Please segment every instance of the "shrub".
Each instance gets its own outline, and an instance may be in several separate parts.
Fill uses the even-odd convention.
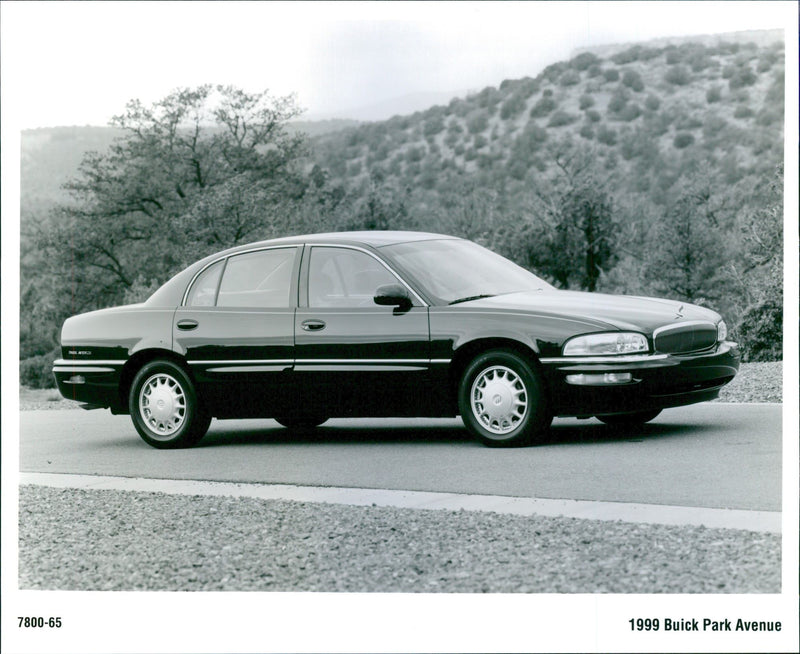
[[[722,96],[721,90],[721,86],[715,86],[706,91],[706,99],[709,104],[715,103],[720,101]]]
[[[679,86],[683,86],[689,84],[691,80],[691,75],[689,71],[685,66],[679,65],[675,65],[670,67],[665,75],[665,80],[671,84]]]
[[[524,97],[516,93],[508,98],[501,106],[500,115],[503,120],[506,120],[516,116],[524,110],[526,102]]]
[[[757,78],[756,74],[751,70],[749,66],[745,65],[737,70],[737,71],[729,80],[729,86],[731,90],[751,86],[756,82]]]
[[[527,77],[522,80],[519,87],[517,92],[521,97],[526,99],[532,95],[540,90],[539,82],[534,79]]]
[[[585,94],[579,97],[579,107],[581,110],[585,110],[593,106],[594,106],[595,102],[592,96]]]
[[[558,127],[571,124],[577,121],[579,117],[560,110],[553,113],[548,123],[548,127]]]
[[[651,94],[646,98],[645,103],[646,108],[652,111],[657,111],[660,107],[661,103],[660,99],[656,96]]]
[[[552,83],[556,83],[559,78],[565,69],[566,68],[566,64],[562,62],[560,62],[550,65],[543,70],[540,76],[546,79]]]
[[[590,78],[594,78],[599,76],[603,73],[602,68],[599,64],[593,64],[588,70],[586,75]]]
[[[592,125],[587,123],[582,126],[579,133],[581,137],[586,138],[584,139],[590,140],[594,138],[595,133]]]
[[[761,110],[756,119],[756,123],[762,126],[768,127],[774,124],[783,122],[783,112],[780,108],[769,107]]]
[[[435,136],[444,130],[444,116],[437,116],[430,119],[425,122],[423,128],[423,134],[427,137]]]
[[[629,122],[639,117],[642,113],[642,111],[638,104],[634,103],[628,103],[619,113],[619,118],[626,122]]]
[[[639,56],[643,46],[636,45],[614,55],[611,58],[614,63],[621,65],[631,63],[639,59]]]
[[[621,113],[627,103],[627,96],[623,89],[619,88],[610,99],[608,105],[608,111],[615,114]]]
[[[641,92],[644,88],[644,83],[641,76],[637,71],[627,70],[624,74],[622,80],[623,84],[636,92]]]
[[[580,77],[579,73],[573,70],[568,70],[563,73],[559,79],[559,84],[564,87],[567,87],[577,85],[580,81]]]
[[[681,132],[675,136],[673,143],[674,147],[678,149],[682,149],[687,147],[693,144],[695,139],[693,135],[689,133],[685,132]]]
[[[474,134],[482,132],[486,130],[488,126],[488,117],[486,113],[481,111],[469,117],[467,121],[467,128],[470,134]]]
[[[582,53],[571,59],[569,63],[570,67],[576,70],[581,71],[587,70],[592,66],[596,66],[600,60],[597,56],[591,53]]]
[[[551,97],[547,96],[548,97],[543,97],[535,103],[531,110],[530,115],[532,118],[543,117],[550,113],[556,108],[557,104]]]
[[[730,79],[735,75],[737,71],[737,67],[733,65],[729,64],[724,67],[721,74],[723,79]]]
[[[585,115],[591,122],[596,123],[600,121],[602,117],[598,111],[594,110],[588,110]]]
[[[617,132],[614,130],[604,125],[598,128],[597,133],[597,139],[599,142],[609,146],[614,146],[617,142]]]
[[[668,46],[668,49],[666,53],[666,63],[670,65],[674,65],[681,62],[682,54],[675,46]]]
[[[619,80],[620,75],[618,70],[614,68],[610,68],[603,71],[603,76],[607,82],[611,82]]]
[[[26,359],[20,362],[19,367],[20,383],[25,386],[36,389],[55,388],[55,382],[52,371],[53,363],[60,355],[60,349],[56,348],[51,352]]]
[[[488,143],[487,139],[481,134],[479,134],[474,137],[473,145],[476,150],[478,150],[486,146]]]
[[[737,331],[742,344],[743,355],[746,361],[780,361],[783,355],[782,351],[783,335],[782,331],[783,305],[781,294],[777,292],[771,294],[763,300],[747,309],[737,327]]]

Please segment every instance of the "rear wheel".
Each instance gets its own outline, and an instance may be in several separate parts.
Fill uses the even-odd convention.
[[[144,365],[135,377],[129,395],[129,403],[131,418],[136,429],[144,441],[155,448],[166,449],[189,447],[196,444],[205,434],[210,424],[211,416],[199,406],[193,383],[186,372],[178,364],[165,360],[157,360]]]
[[[498,447],[527,445],[541,440],[546,434],[552,418],[548,408],[541,381],[528,362],[516,353],[505,350],[493,350],[476,357],[465,370],[460,383],[458,394],[459,410],[465,424],[475,437],[487,446]]]
[[[642,411],[620,414],[600,415],[596,416],[600,421],[610,426],[631,427],[644,424],[656,418],[661,412],[660,408],[655,410]]]

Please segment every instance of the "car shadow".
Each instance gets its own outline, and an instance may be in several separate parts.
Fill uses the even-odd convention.
[[[341,444],[443,444],[470,447],[483,447],[461,424],[450,420],[440,425],[433,421],[423,425],[416,423],[397,421],[384,427],[372,420],[362,425],[356,424],[338,425],[334,422],[310,429],[288,429],[266,421],[258,425],[237,429],[234,422],[213,423],[209,431],[196,447],[217,447],[229,445],[256,445],[260,444],[283,445]],[[713,428],[709,425],[672,424],[664,422],[627,427],[606,425],[593,422],[565,424],[556,420],[538,446],[560,446],[591,443],[598,444],[620,442],[636,443],[658,439],[692,437]]]

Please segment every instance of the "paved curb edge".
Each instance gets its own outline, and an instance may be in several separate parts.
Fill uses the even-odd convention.
[[[37,473],[19,473],[19,483],[64,488],[150,492],[191,495],[244,497],[260,499],[419,509],[485,511],[525,516],[536,515],[639,523],[707,527],[781,533],[781,512],[721,509],[613,502],[530,498],[417,491],[331,487],[319,487],[273,484],[215,482],[189,480],[151,479],[69,474]]]

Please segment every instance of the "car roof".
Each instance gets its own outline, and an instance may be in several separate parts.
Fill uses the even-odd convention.
[[[283,237],[240,246],[235,249],[248,249],[264,245],[306,243],[332,243],[368,245],[376,248],[403,243],[428,240],[455,239],[456,237],[432,233],[409,231],[401,231],[365,230],[363,231],[351,231],[324,233]]]

